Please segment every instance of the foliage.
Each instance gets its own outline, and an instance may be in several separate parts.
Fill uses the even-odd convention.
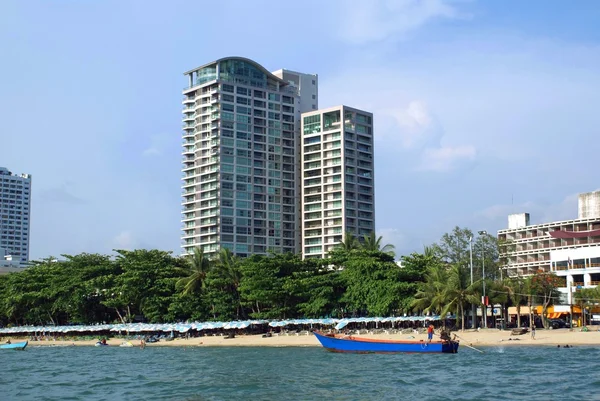
[[[493,303],[511,303],[519,308],[526,300],[530,304],[538,299],[547,306],[554,297],[557,283],[553,276],[545,275],[525,280],[518,278],[497,281],[498,247],[495,238],[486,234],[478,236],[473,242],[474,277],[472,283],[470,267],[470,229],[456,227],[452,232],[444,235],[439,243],[403,257],[401,267],[395,262],[391,246],[382,246],[382,238],[371,234],[360,241],[347,233],[343,242],[324,259],[305,259],[293,254],[254,255],[244,259],[237,258],[229,249],[223,249],[212,259],[208,259],[198,247],[191,256],[177,257],[159,250],[117,250],[114,257],[96,254],[62,255],[62,260],[52,257],[37,262],[31,267],[21,272],[0,276],[0,324],[53,324],[148,321],[152,322],[212,320],[225,321],[252,318],[268,319],[399,315],[413,312],[442,314],[454,312],[464,325],[465,310],[469,304],[479,304],[482,286],[482,268],[484,264],[487,293]]]
[[[539,272],[530,277],[530,291],[534,293],[540,301],[542,305],[542,314],[543,318],[542,322],[545,328],[547,327],[547,323],[546,319],[548,306],[552,303],[555,298],[558,298],[559,294],[557,289],[562,285],[562,279],[558,277],[553,273]]]

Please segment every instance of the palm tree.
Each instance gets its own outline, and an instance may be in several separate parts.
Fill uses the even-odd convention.
[[[411,304],[412,309],[426,312],[440,313],[441,312],[445,303],[444,294],[445,283],[447,282],[447,270],[440,264],[435,264],[429,268],[426,277],[426,281],[421,286],[415,295],[413,302]]]
[[[480,302],[478,295],[478,289],[481,284],[480,280],[470,285],[470,275],[466,269],[455,263],[448,271],[447,281],[443,291],[443,297],[445,304],[441,312],[441,316],[445,315],[450,311],[455,311],[456,315],[461,318],[461,329],[463,332],[465,327],[464,314],[465,305],[472,304]]]
[[[385,253],[393,256],[395,255],[394,251],[395,247],[391,244],[387,244],[383,246],[381,244],[382,240],[382,236],[376,237],[375,231],[370,233],[369,235],[364,235],[364,239],[363,244],[361,248],[367,251],[377,251]]]
[[[515,305],[517,313],[517,327],[521,327],[521,304],[526,300],[525,291],[526,291],[525,282],[521,277],[516,277],[507,279],[506,286],[507,291],[510,298],[513,304]]]
[[[524,281],[524,286],[525,294],[527,294],[527,303],[529,310],[529,324],[531,328],[534,323],[534,319],[533,311],[532,309],[533,303],[537,295],[538,288],[537,288],[535,280],[533,280],[533,276],[528,276]]]
[[[348,232],[345,232],[344,235],[343,239],[338,245],[338,249],[342,250],[346,252],[349,252],[353,250],[359,249],[360,245],[360,244],[354,235]]]
[[[585,311],[590,305],[594,304],[596,300],[600,297],[600,287],[594,287],[596,288],[581,289],[574,293],[574,297],[575,303],[581,306],[581,314],[582,318],[581,325],[582,327],[586,326]]]
[[[423,256],[424,254],[424,256],[432,258],[436,256],[436,250],[434,246],[424,246]]]
[[[496,280],[492,281],[487,279],[486,283],[486,287],[488,290],[489,300],[491,305],[502,304],[502,318],[505,319],[507,314],[506,313],[506,304],[509,299],[510,289],[509,289],[507,280],[501,280],[503,281]]]
[[[221,248],[214,262],[215,263],[215,267],[220,276],[224,278],[231,283],[231,288],[229,289],[236,300],[237,304],[236,308],[238,318],[240,315],[241,298],[238,289],[242,278],[242,274],[239,266],[240,260],[237,256],[232,253],[230,249],[226,248]]]
[[[183,287],[183,294],[191,294],[196,292],[200,289],[204,288],[206,276],[213,266],[204,254],[203,248],[199,247],[195,247],[192,254],[188,257],[188,265],[186,270],[187,276],[180,279],[177,283],[178,288]]]

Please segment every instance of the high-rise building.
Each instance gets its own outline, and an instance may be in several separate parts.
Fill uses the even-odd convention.
[[[343,240],[344,233],[349,233],[359,239],[375,230],[374,194],[373,133],[373,115],[368,112],[344,106],[338,106],[302,114],[302,149],[301,153],[302,207],[302,253],[304,257],[323,258]]]
[[[0,249],[4,249],[0,256],[4,262],[12,264],[18,263],[22,266],[26,266],[29,260],[30,216],[31,192],[31,175],[27,174],[23,174],[17,175],[12,173],[4,167],[0,167]]]
[[[299,196],[297,185],[300,123],[298,118],[304,92],[317,85],[316,76],[307,84],[307,74],[293,73],[289,76],[282,70],[283,79],[273,74],[254,61],[239,57],[226,57],[201,66],[185,73],[188,78],[188,85],[183,91],[183,173],[182,246],[184,255],[191,253],[194,247],[199,246],[209,255],[225,247],[238,255],[265,254],[270,251],[283,252],[297,252],[299,235],[298,218]]]
[[[299,94],[295,108],[296,112],[295,119],[296,123],[298,138],[300,138],[301,113],[316,110],[318,109],[318,76],[315,74],[310,74],[302,73],[285,69],[281,69],[272,73],[283,80],[292,87],[296,88]],[[301,194],[302,187],[301,172],[301,155],[302,147],[299,139],[298,139],[296,149],[297,160],[295,173],[296,193]],[[301,197],[298,195],[297,200],[296,227],[299,227],[296,231],[296,253],[301,252],[301,204]]]
[[[291,86],[297,88],[300,96],[298,97],[296,110],[298,121],[301,113],[316,110],[318,109],[318,75],[302,73],[285,69],[281,69],[273,72],[273,74],[286,82]]]

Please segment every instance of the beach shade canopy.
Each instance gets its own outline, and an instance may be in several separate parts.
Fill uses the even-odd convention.
[[[267,325],[271,327],[279,327],[309,325],[335,326],[338,330],[346,327],[349,323],[396,322],[412,321],[417,322],[442,320],[440,316],[402,316],[400,317],[364,317],[340,319],[326,318],[293,319],[272,321],[256,319],[251,320],[224,322],[204,322],[160,324],[144,323],[130,323],[83,325],[45,326],[21,326],[0,328],[0,334],[23,334],[38,333],[42,334],[59,333],[68,333],[120,332],[132,333],[153,332],[174,332],[185,333],[191,330],[240,329],[245,329],[251,326]]]

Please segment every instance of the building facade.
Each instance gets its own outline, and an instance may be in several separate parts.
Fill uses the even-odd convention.
[[[26,266],[29,260],[31,188],[32,177],[28,174],[14,174],[4,167],[0,167],[0,255],[2,259],[2,264]]]
[[[579,194],[579,214],[577,219],[531,225],[529,213],[509,215],[509,228],[498,231],[498,239],[503,245],[500,257],[505,263],[503,268],[509,276],[528,276],[540,271],[545,272],[554,272],[557,276],[565,278],[564,285],[560,290],[565,296],[566,303],[572,304],[573,292],[580,288],[590,288],[600,284],[600,191]]]
[[[301,222],[302,226],[302,253],[305,258],[323,258],[343,240],[344,233],[349,233],[359,238],[375,230],[374,183],[373,114],[346,106],[339,106],[302,114],[301,186],[302,204]]]
[[[294,78],[281,71],[282,79],[252,60],[239,57],[227,57],[207,64],[185,73],[188,78],[188,86],[183,91],[183,113],[182,242],[183,254],[190,254],[194,247],[200,246],[209,255],[224,247],[242,257],[254,254],[266,254],[270,251],[281,252],[297,252],[299,244],[298,210],[300,201],[297,185],[300,123],[297,118],[302,110],[302,94],[317,85],[316,74],[308,86],[306,74],[294,73],[298,81],[297,85],[290,83]]]
[[[299,95],[300,95],[297,100],[296,110],[298,121],[300,121],[300,113],[317,110],[319,106],[318,99],[318,74],[307,74],[285,69],[279,69],[281,70],[274,71],[273,74],[286,82],[291,86],[297,88]]]

